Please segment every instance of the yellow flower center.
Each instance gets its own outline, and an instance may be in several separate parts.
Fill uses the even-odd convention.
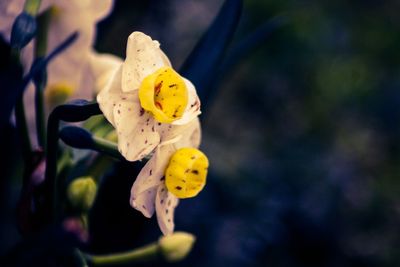
[[[151,112],[157,121],[163,123],[170,123],[182,117],[188,102],[188,94],[186,85],[182,77],[171,68],[169,67],[162,67],[153,73],[145,77],[142,82],[139,89],[139,98],[142,108],[149,112]]]
[[[65,103],[68,98],[73,94],[74,90],[72,86],[70,84],[62,82],[52,84],[47,87],[45,91],[45,97],[47,104],[51,107],[52,107]]]
[[[167,189],[178,198],[188,198],[196,196],[205,186],[209,163],[208,159],[204,153],[194,148],[181,148],[174,153],[165,172],[165,181]]]

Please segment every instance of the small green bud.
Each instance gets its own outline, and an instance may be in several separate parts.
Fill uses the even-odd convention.
[[[73,208],[79,211],[83,212],[87,212],[92,206],[94,202],[96,196],[97,190],[97,185],[92,177],[79,177],[70,183],[67,190],[67,195],[70,203]]]
[[[166,260],[170,262],[174,262],[182,260],[188,255],[192,248],[195,241],[195,236],[189,233],[183,232],[176,232],[170,235],[162,236],[159,240],[159,246],[162,254]]]

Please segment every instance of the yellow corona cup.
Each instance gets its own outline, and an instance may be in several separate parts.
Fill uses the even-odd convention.
[[[170,67],[163,67],[144,78],[139,89],[139,97],[141,105],[146,111],[151,112],[157,121],[163,123],[170,123],[182,117],[188,103],[188,94],[185,82],[181,76]]]
[[[208,159],[204,153],[197,149],[193,148],[181,148],[174,153],[171,158],[165,173],[165,182],[168,190],[178,198],[188,198],[196,196],[203,188],[205,186],[209,163]]]

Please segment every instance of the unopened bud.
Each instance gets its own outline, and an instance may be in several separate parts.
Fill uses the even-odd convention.
[[[195,236],[189,233],[183,232],[176,232],[170,235],[162,236],[159,240],[159,244],[161,252],[165,259],[170,262],[174,262],[182,260],[188,255],[192,248],[195,241]]]
[[[10,43],[11,41],[11,46],[16,49],[21,49],[27,45],[33,38],[36,34],[37,26],[36,19],[32,16],[26,13],[21,13],[16,19],[12,27],[11,38]]]
[[[80,177],[71,182],[68,187],[67,193],[69,201],[72,207],[78,211],[87,212],[92,206],[94,202],[96,196],[97,190],[97,186],[95,182],[92,177]]]

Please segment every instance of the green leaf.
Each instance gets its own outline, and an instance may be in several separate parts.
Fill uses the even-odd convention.
[[[180,71],[182,75],[190,80],[196,86],[198,93],[203,105],[206,103],[210,94],[209,88],[209,84],[213,79],[213,75],[217,73],[217,69],[226,49],[230,42],[237,27],[243,4],[241,0],[226,0],[217,16],[207,31],[202,37],[184,63]]]

